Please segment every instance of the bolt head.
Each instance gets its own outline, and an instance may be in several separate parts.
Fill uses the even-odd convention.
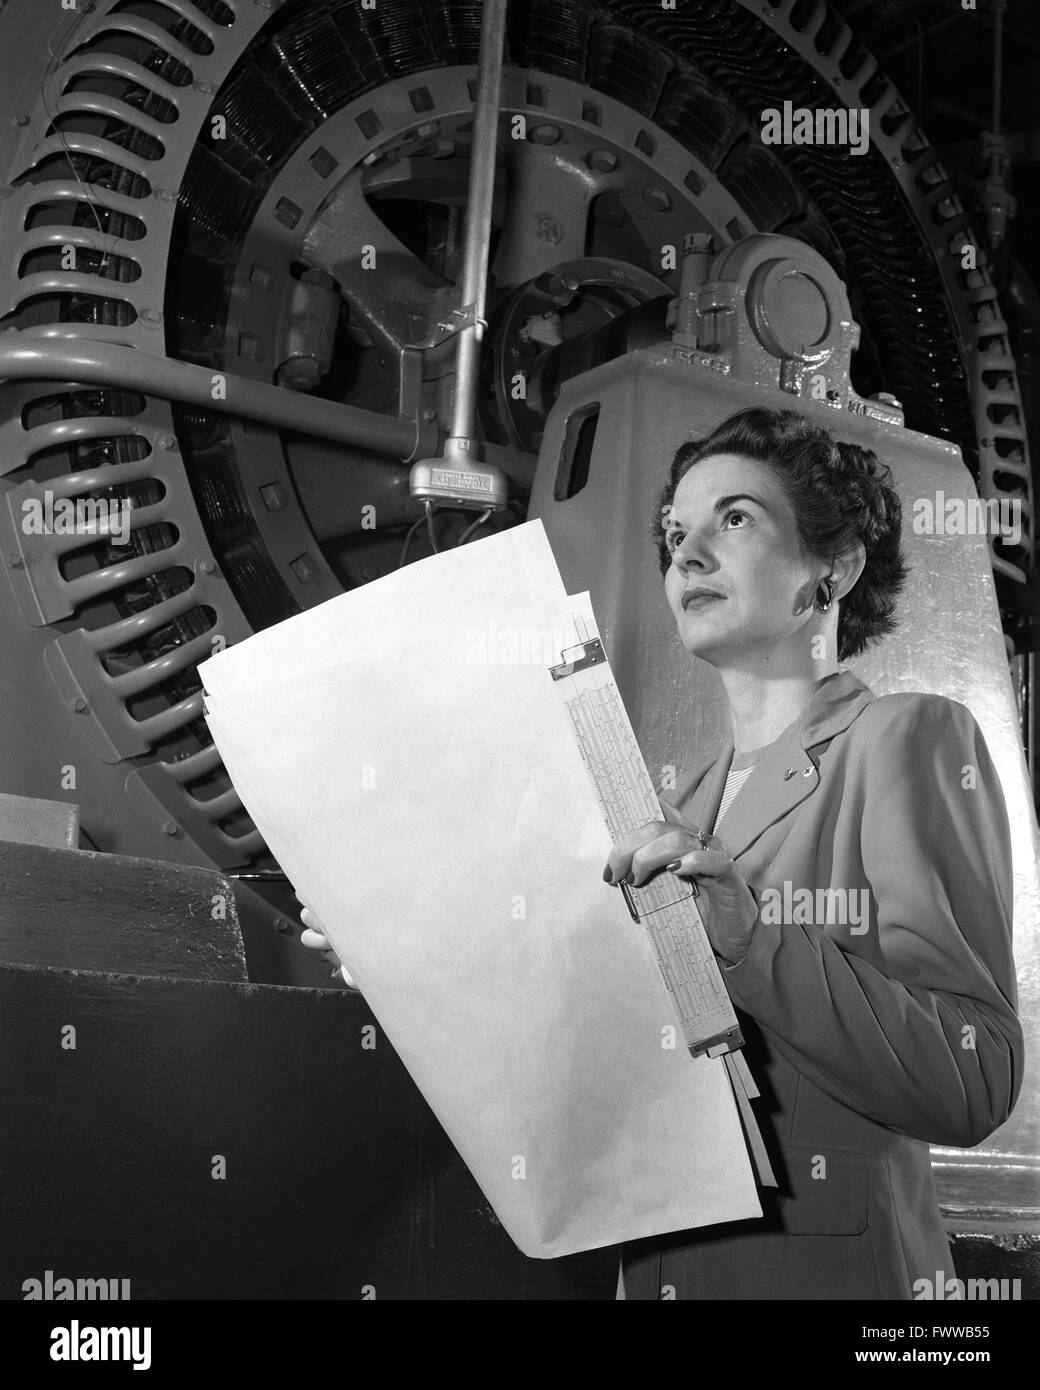
[[[590,168],[597,172],[606,173],[613,172],[617,167],[619,162],[618,158],[612,151],[604,149],[597,149],[589,152],[586,158],[586,162]]]
[[[699,253],[711,253],[715,249],[712,234],[701,232],[688,233],[684,238],[683,248],[684,254]]]

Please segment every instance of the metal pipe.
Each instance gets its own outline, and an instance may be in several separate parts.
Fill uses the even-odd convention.
[[[409,461],[431,452],[436,445],[436,425],[388,416],[164,357],[114,343],[62,336],[57,325],[49,331],[35,330],[12,331],[0,337],[0,381],[53,380],[121,388],[201,406],[215,412],[252,419],[308,435],[371,449]]]
[[[507,0],[484,0],[478,67],[478,85],[474,111],[473,140],[464,231],[464,256],[461,283],[461,307],[471,306],[475,322],[459,333],[451,438],[469,441],[463,447],[479,458],[475,434],[477,395],[490,245],[491,223],[507,4]]]
[[[1006,0],[994,0],[993,20],[994,26],[993,57],[992,105],[991,128],[995,135],[1000,135],[1002,120],[1002,76],[1003,22]]]

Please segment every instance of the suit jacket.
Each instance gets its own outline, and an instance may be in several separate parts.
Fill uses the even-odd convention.
[[[1023,1060],[1011,945],[1012,871],[1008,821],[998,777],[978,725],[966,706],[941,696],[907,693],[878,697],[856,676],[842,670],[821,683],[805,711],[766,751],[716,830],[760,904],[749,947],[742,960],[719,963],[747,1040],[746,1056],[763,1095],[753,1104],[781,1189],[763,1193],[764,1218],[631,1243],[622,1249],[625,1298],[911,1299],[917,1279],[955,1276],[933,1186],[928,1144],[974,1147],[1007,1118],[1020,1090]],[[698,827],[714,824],[733,750],[732,742],[665,798]],[[824,888],[848,890],[826,902]]]

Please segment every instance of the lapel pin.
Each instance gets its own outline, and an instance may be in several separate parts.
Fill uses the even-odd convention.
[[[814,768],[810,767],[803,770],[802,776],[807,777],[811,776]]]
[[[784,781],[788,780],[796,774],[796,769],[790,768],[785,771],[784,776]]]

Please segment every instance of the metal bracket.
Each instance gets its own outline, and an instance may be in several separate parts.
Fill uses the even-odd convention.
[[[637,907],[634,901],[632,887],[622,880],[619,885],[630,915],[635,923],[639,923],[654,912],[660,911],[699,896],[699,890],[694,880],[689,880],[690,891],[668,902],[652,907]]]
[[[434,332],[418,343],[403,345],[407,349],[427,351],[439,346],[466,329],[480,325],[486,332],[488,328],[487,320],[476,315],[474,302],[452,309],[448,322],[438,321]]]

